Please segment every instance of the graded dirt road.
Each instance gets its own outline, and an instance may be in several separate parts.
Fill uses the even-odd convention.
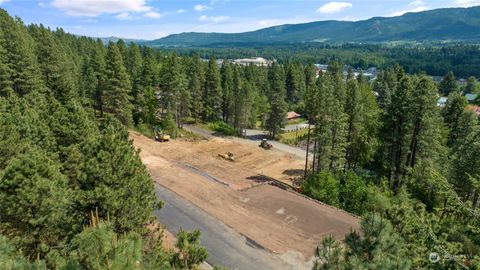
[[[279,151],[266,151],[256,146],[217,138],[201,142],[175,141],[159,143],[138,134],[131,133],[135,147],[142,149],[140,155],[150,174],[157,183],[172,191],[243,236],[249,241],[289,262],[295,261],[298,265],[310,259],[316,247],[324,236],[331,234],[340,239],[352,229],[358,229],[358,219],[352,215],[331,207],[323,205],[293,193],[268,184],[263,175],[275,178],[287,183],[297,174],[302,166],[302,161]],[[235,154],[235,162],[225,160],[217,156],[228,151]]]

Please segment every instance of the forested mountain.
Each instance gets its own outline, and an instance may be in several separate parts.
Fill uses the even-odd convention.
[[[317,42],[338,43],[352,42],[356,43],[375,42],[410,41],[414,42],[433,41],[480,41],[480,7],[472,7],[470,8],[451,8],[439,9],[415,13],[409,13],[396,17],[376,17],[366,20],[353,22],[347,21],[322,21],[298,24],[280,25],[249,32],[228,34],[224,33],[187,33],[175,34],[159,39],[144,43],[150,46],[191,46],[195,47],[216,46],[282,44]]]

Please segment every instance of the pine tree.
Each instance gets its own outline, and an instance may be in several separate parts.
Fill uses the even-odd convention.
[[[133,108],[133,119],[135,124],[139,123],[141,111],[139,103],[140,99],[142,99],[143,91],[146,91],[146,89],[142,88],[142,75],[143,59],[140,51],[138,47],[135,43],[131,43],[128,49],[127,57],[125,63],[127,71],[128,72],[131,84],[131,92]]]
[[[177,240],[175,245],[178,251],[173,258],[173,262],[174,268],[187,269],[193,269],[204,261],[205,261],[208,255],[207,251],[204,247],[200,246],[200,231],[196,230],[192,232],[187,232],[182,229],[178,232],[176,236]]]
[[[437,89],[434,84],[434,82],[428,77],[424,75],[420,76],[415,84],[415,91],[412,92],[411,109],[413,128],[410,138],[410,143],[405,166],[414,167],[418,159],[422,158],[426,158],[434,160],[436,156],[440,155],[442,151],[441,146],[443,138],[436,135],[442,135],[441,126],[441,119],[436,105]]]
[[[314,136],[317,148],[315,149],[316,161],[315,167],[317,172],[328,170],[336,171],[343,167],[344,163],[346,146],[346,132],[347,117],[343,110],[341,103],[336,97],[334,91],[333,78],[327,75],[321,76],[317,82],[318,92],[317,98],[315,102],[316,111],[315,120],[316,118]]]
[[[2,9],[0,9],[0,24],[2,27],[2,33],[3,37],[0,42],[4,42],[0,45],[5,51],[2,61],[3,65],[7,65],[3,69],[10,73],[8,81],[4,81],[3,84],[9,85],[18,95],[24,95],[33,91],[44,91],[44,85],[41,80],[40,73],[34,52],[35,48],[34,42],[24,26],[20,19],[14,20]]]
[[[224,61],[220,70],[222,81],[221,83],[222,87],[222,118],[224,122],[229,123],[231,122],[231,115],[234,110],[234,95],[238,93],[234,93],[234,86],[233,69],[232,64],[228,61]]]
[[[172,54],[162,68],[161,77],[161,82],[159,94],[159,102],[163,113],[171,113],[174,117],[178,127],[180,127],[181,118],[188,115],[190,104],[190,97],[187,88],[187,80],[181,64],[177,56]]]
[[[159,83],[157,82],[159,81],[158,74],[158,64],[157,64],[153,50],[150,48],[143,48],[143,66],[141,78],[142,84],[143,87],[147,87],[150,86],[154,88],[157,88]]]
[[[203,98],[205,103],[204,104],[204,109],[203,120],[210,121],[216,121],[221,113],[222,104],[221,83],[220,73],[217,64],[215,57],[211,57],[208,63],[207,69],[205,75],[205,82]]]
[[[289,103],[294,104],[298,104],[301,100],[303,96],[305,89],[305,85],[304,74],[302,71],[302,67],[298,64],[289,63],[285,65],[286,75],[286,98]]]
[[[128,139],[128,131],[115,119],[108,117],[101,128],[101,135],[92,135],[85,139],[79,146],[75,155],[71,154],[65,163],[65,170],[72,171],[80,171],[81,173],[72,175],[70,179],[71,184],[77,189],[77,201],[75,205],[75,211],[85,219],[89,217],[90,212],[98,209],[100,218],[105,219],[109,217],[117,232],[129,231],[137,228],[150,219],[152,211],[156,208],[157,203],[153,188],[153,183],[150,178],[136,151]],[[84,219],[84,223],[89,222]]]
[[[448,144],[449,146],[453,146],[458,140],[458,132],[459,121],[462,115],[464,110],[468,103],[465,97],[458,92],[452,92],[448,97],[447,102],[445,106],[442,111],[442,115],[446,124],[449,129]]]
[[[472,76],[467,79],[467,83],[464,90],[464,93],[469,93],[480,94],[480,87],[478,82],[475,77]]]
[[[111,113],[121,121],[124,125],[131,125],[132,121],[132,107],[130,94],[131,85],[120,53],[116,45],[110,42],[108,48],[106,58],[106,79],[107,77],[105,88],[103,92],[103,101],[105,105],[105,111]]]
[[[63,103],[76,99],[79,95],[74,91],[77,87],[73,76],[74,72],[73,64],[61,44],[59,44],[50,31],[42,26],[39,27],[31,26],[30,31],[35,40],[38,62],[43,76],[43,80],[59,101]]]
[[[401,179],[405,172],[404,168],[406,156],[408,151],[408,136],[411,130],[411,97],[413,89],[413,85],[410,77],[404,75],[403,70],[399,70],[397,75],[399,83],[393,91],[391,98],[391,102],[384,112],[382,118],[383,126],[380,135],[382,139],[382,158],[385,162],[385,168],[387,177],[390,182],[392,188],[396,193],[402,184]]]
[[[12,71],[7,63],[7,51],[4,47],[6,42],[4,38],[3,31],[3,29],[0,29],[0,96],[5,96],[10,95],[13,93],[12,84],[13,83],[10,79],[12,72]]]
[[[73,224],[68,212],[72,204],[71,199],[71,192],[68,188],[68,183],[66,178],[60,171],[61,166],[40,150],[31,145],[28,151],[19,155],[10,161],[5,169],[0,175],[0,210],[2,214],[0,218],[2,225],[1,230],[9,235],[18,237],[22,246],[26,247],[30,255],[45,254],[50,246],[56,245],[64,240]]]
[[[101,40],[97,40],[96,46],[94,47],[93,54],[90,65],[93,70],[95,78],[95,86],[94,93],[93,97],[95,106],[93,107],[100,112],[100,117],[102,117],[105,109],[104,93],[107,83],[107,78],[105,58],[105,50],[103,44]]]
[[[285,82],[284,75],[281,68],[278,64],[274,63],[270,68],[269,72],[269,76],[270,88],[269,93],[270,109],[268,118],[266,122],[266,128],[270,133],[273,139],[275,138],[284,126],[286,122],[286,111],[287,105],[285,101]]]
[[[202,63],[200,59],[196,54],[191,59],[189,64],[188,75],[189,80],[188,85],[191,95],[191,110],[192,116],[197,122],[204,114],[204,105],[205,107],[203,96],[203,87],[205,78],[204,77],[204,71]]]
[[[123,63],[127,63],[128,55],[128,50],[126,45],[123,39],[119,39],[116,44],[117,47],[119,51],[123,61],[125,62]]]
[[[440,94],[441,92],[444,96],[448,96],[450,93],[458,91],[459,89],[456,79],[455,75],[450,71],[445,75],[440,83],[439,88]]]

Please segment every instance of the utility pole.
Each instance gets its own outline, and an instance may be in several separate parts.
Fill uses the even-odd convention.
[[[307,140],[306,157],[305,164],[304,177],[304,181],[306,180],[308,168],[309,150],[310,140],[311,122],[310,118],[308,121],[308,131]]]

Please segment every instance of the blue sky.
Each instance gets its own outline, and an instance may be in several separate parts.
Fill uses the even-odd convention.
[[[116,36],[125,38],[148,39],[160,38],[169,34],[194,31],[199,32],[237,32],[248,31],[275,25],[333,19],[340,20],[358,20],[365,19],[375,16],[397,16],[409,11],[413,12],[444,7],[466,7],[480,5],[480,0],[337,0],[333,1],[317,0],[227,0],[127,0],[0,0],[0,7],[6,10],[12,15],[21,17],[25,23],[41,23],[52,28],[61,27],[72,33],[97,37]]]

